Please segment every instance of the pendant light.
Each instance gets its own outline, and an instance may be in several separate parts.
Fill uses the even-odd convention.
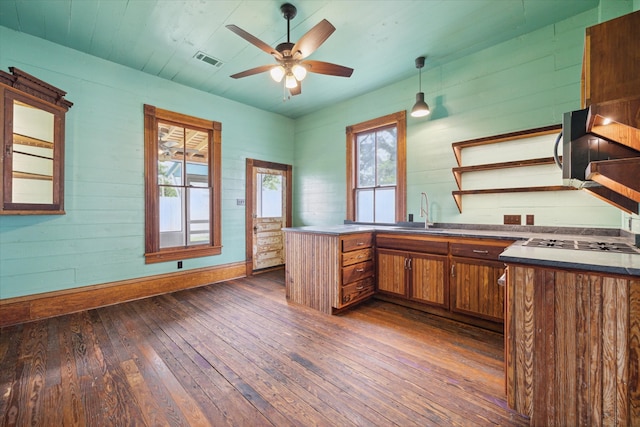
[[[425,57],[422,56],[415,59],[415,64],[419,71],[419,91],[416,95],[416,102],[413,107],[410,113],[412,117],[422,117],[426,116],[430,114],[430,110],[428,105],[424,99],[424,94],[421,90],[421,69],[424,67]]]

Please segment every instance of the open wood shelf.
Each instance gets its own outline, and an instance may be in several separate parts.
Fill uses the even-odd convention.
[[[453,168],[452,169],[458,188],[462,189],[462,174],[468,172],[474,172],[492,170],[529,166],[550,165],[555,163],[554,157],[548,157],[546,158],[541,158],[504,162],[488,164],[483,164],[471,166],[464,166]]]
[[[467,190],[452,191],[452,194],[460,212],[462,212],[462,196],[465,195],[491,194],[502,193],[513,193],[532,192],[555,191],[570,191],[577,190],[577,188],[561,185],[556,186],[549,186],[527,187],[501,188],[502,189],[489,189]]]
[[[561,185],[551,186],[536,186],[505,188],[494,188],[470,190],[464,190],[462,186],[462,173],[507,169],[510,168],[551,165],[555,163],[554,157],[550,157],[516,160],[512,161],[463,166],[462,161],[462,151],[464,148],[475,147],[499,143],[509,142],[557,133],[561,132],[562,126],[559,124],[550,126],[515,132],[453,143],[452,148],[458,164],[458,167],[451,168],[459,190],[451,192],[453,196],[460,213],[462,210],[462,195],[470,195],[504,193],[536,192],[545,191],[560,191],[575,190],[575,188]]]

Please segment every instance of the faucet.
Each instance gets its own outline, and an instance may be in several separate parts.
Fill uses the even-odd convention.
[[[424,191],[421,194],[421,198],[420,217],[424,216],[425,220],[425,229],[426,229],[433,223],[429,223],[429,203],[427,195]]]

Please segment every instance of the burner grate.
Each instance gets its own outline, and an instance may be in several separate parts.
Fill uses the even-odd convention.
[[[524,243],[524,246],[537,247],[542,247],[564,249],[580,250],[606,252],[621,253],[640,254],[639,251],[630,245],[623,243],[601,242],[596,242],[572,240],[550,239],[531,238]]]

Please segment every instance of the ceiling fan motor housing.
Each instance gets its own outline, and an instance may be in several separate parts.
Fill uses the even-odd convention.
[[[280,9],[282,14],[285,19],[290,20],[296,17],[297,11],[296,7],[289,3],[285,3],[281,5]]]

